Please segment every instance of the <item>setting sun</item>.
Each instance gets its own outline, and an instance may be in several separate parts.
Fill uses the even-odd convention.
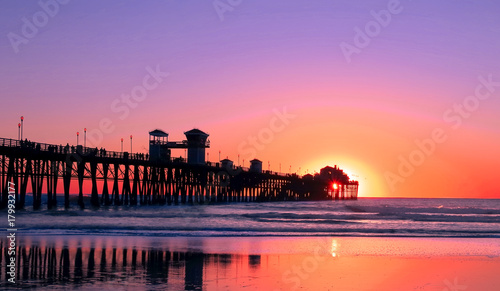
[[[315,160],[306,166],[309,170],[310,173],[320,172],[318,171],[327,165],[333,166],[336,165],[346,173],[351,180],[355,180],[359,182],[359,190],[358,197],[386,197],[386,193],[387,188],[383,179],[383,177],[367,164],[353,158],[337,156],[330,156],[313,159]],[[334,188],[337,185],[333,185]]]

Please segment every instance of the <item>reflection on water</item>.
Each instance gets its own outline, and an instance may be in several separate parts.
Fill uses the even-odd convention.
[[[457,277],[472,290],[498,290],[500,262],[498,241],[493,239],[452,239],[342,238],[314,237],[308,238],[232,238],[228,237],[192,238],[179,237],[175,238],[110,236],[21,236],[16,237],[17,266],[16,275],[17,287],[47,290],[256,290],[419,290],[444,290],[446,283]],[[0,289],[15,289],[7,280],[6,264],[9,258],[6,246],[6,239],[1,239],[0,244]]]
[[[337,255],[337,249],[338,247],[337,242],[336,240],[332,240],[331,247],[331,253],[332,257],[336,257]]]
[[[92,289],[109,288],[113,286],[126,286],[130,288],[141,288],[164,290],[201,290],[209,287],[217,289],[218,284],[224,287],[226,278],[234,276],[233,268],[241,274],[260,268],[261,260],[261,255],[210,254],[199,252],[187,252],[171,251],[167,248],[115,247],[98,247],[86,246],[79,241],[74,248],[70,243],[60,242],[21,244],[17,247],[17,286],[22,288],[39,287],[67,289],[87,288]],[[7,283],[5,263],[8,259],[5,242],[0,244],[1,281],[0,288],[13,287]]]

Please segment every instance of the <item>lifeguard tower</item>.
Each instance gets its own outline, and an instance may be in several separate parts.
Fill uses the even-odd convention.
[[[226,159],[221,160],[220,163],[222,168],[229,170],[229,169],[233,169],[233,161],[230,160],[226,158]]]
[[[187,162],[190,164],[205,164],[205,148],[211,147],[208,138],[208,134],[198,129],[193,129],[184,133],[186,136],[186,140],[180,141],[168,141],[168,134],[162,130],[156,129],[150,132],[149,131],[150,156],[150,160],[153,161],[171,162],[171,149],[187,149]]]
[[[250,161],[251,165],[250,166],[250,170],[251,172],[262,173],[262,161],[261,161],[257,159],[254,159]]]
[[[188,161],[189,164],[205,164],[205,148],[210,148],[210,143],[208,139],[208,134],[196,128],[191,130],[184,133],[186,136],[187,141]]]
[[[170,161],[171,152],[168,146],[168,134],[160,129],[156,129],[149,132],[149,153],[151,161]]]

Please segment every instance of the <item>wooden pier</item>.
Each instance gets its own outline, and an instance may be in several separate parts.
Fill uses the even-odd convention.
[[[358,182],[349,180],[349,177],[337,168],[325,167],[320,174],[300,176],[295,174],[285,174],[268,171],[260,171],[218,163],[204,162],[200,164],[191,164],[182,159],[155,160],[143,153],[114,152],[79,146],[66,146],[46,144],[12,139],[0,138],[0,150],[1,192],[0,207],[5,208],[8,202],[9,182],[15,183],[16,208],[20,209],[26,206],[26,194],[31,192],[33,196],[33,209],[40,209],[42,205],[42,194],[47,194],[47,207],[50,209],[60,205],[61,199],[65,208],[70,207],[71,186],[74,181],[78,186],[78,197],[77,202],[80,207],[86,207],[84,198],[85,194],[90,194],[90,206],[95,207],[106,205],[196,204],[211,203],[278,201],[328,200],[335,199],[357,199]],[[90,188],[90,193],[86,193],[86,186]],[[59,188],[63,189],[62,193],[58,193]]]

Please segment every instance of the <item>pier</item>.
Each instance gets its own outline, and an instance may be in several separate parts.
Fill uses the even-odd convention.
[[[8,202],[9,182],[15,183],[16,208],[21,209],[26,206],[26,194],[32,192],[33,209],[40,209],[42,205],[42,194],[47,194],[47,208],[51,209],[61,205],[68,209],[73,194],[78,194],[76,203],[83,208],[89,206],[95,207],[115,205],[192,204],[238,202],[289,201],[357,199],[358,182],[352,180],[338,167],[324,167],[318,174],[301,176],[290,173],[286,174],[262,170],[262,162],[256,159],[252,160],[249,168],[234,166],[231,160],[226,159],[216,163],[205,161],[205,148],[209,147],[208,135],[200,130],[195,129],[185,132],[186,141],[168,141],[168,134],[160,130],[150,131],[149,153],[135,153],[110,151],[78,145],[66,146],[4,138],[0,138],[0,150],[1,192],[0,207],[5,208]],[[171,157],[171,149],[187,149],[187,159]],[[77,183],[79,193],[71,193],[72,183]],[[83,197],[90,194],[90,202]],[[86,186],[91,189],[89,193],[85,193]]]

